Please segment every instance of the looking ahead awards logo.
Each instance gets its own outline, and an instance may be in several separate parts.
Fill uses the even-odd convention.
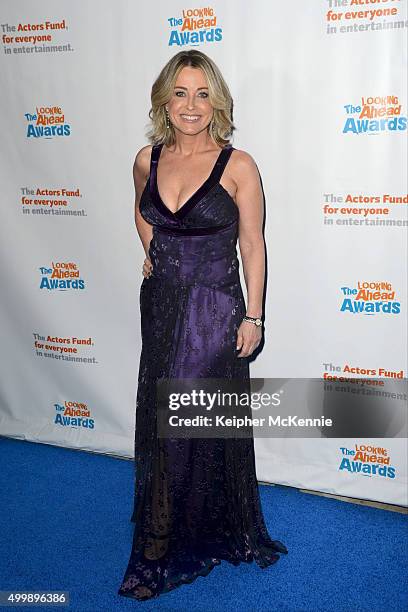
[[[180,16],[172,16],[167,19],[170,27],[170,33],[168,46],[174,46],[197,45],[221,41],[223,36],[223,29],[219,27],[217,17],[213,8],[209,6],[207,7],[182,9]]]
[[[65,115],[62,108],[58,106],[50,107],[36,107],[35,112],[27,112],[24,116],[27,123],[27,129],[26,134],[27,138],[48,138],[70,136],[71,132],[71,125],[66,122]]]
[[[52,262],[50,266],[41,266],[39,269],[41,276],[40,289],[45,289],[51,291],[60,290],[64,291],[71,290],[81,290],[85,289],[85,280],[81,278],[78,265],[74,262]]]
[[[343,134],[377,134],[389,132],[394,133],[406,131],[407,127],[407,116],[402,114],[402,105],[397,95],[374,96],[362,97],[360,102],[354,103],[348,103],[344,105],[346,117],[343,127]]]
[[[382,281],[376,282],[358,281],[356,287],[343,286],[341,289],[343,300],[340,307],[340,312],[347,312],[353,314],[359,314],[374,315],[380,313],[398,315],[401,310],[401,305],[400,301],[396,299],[396,292],[391,282]]]
[[[339,467],[339,471],[346,471],[353,475],[358,474],[371,477],[380,477],[394,479],[396,475],[396,468],[391,463],[390,451],[385,447],[379,447],[374,445],[355,443],[354,448],[346,447],[339,448],[341,455],[341,461]]]

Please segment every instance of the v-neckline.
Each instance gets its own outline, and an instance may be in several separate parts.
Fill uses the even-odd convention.
[[[153,195],[155,196],[156,201],[163,210],[173,218],[177,218],[180,216],[184,216],[196,205],[213,186],[213,178],[219,163],[223,154],[226,149],[231,148],[230,144],[220,150],[220,152],[208,177],[196,191],[183,203],[181,207],[174,212],[166,205],[162,199],[159,191],[157,178],[158,172],[158,164],[164,143],[158,144],[158,153],[155,162],[154,172],[152,186]]]

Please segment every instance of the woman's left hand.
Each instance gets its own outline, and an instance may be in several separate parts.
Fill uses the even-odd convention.
[[[262,326],[259,327],[248,321],[242,321],[237,333],[237,344],[236,346],[237,350],[241,349],[241,350],[237,357],[246,357],[252,354],[253,351],[257,348],[261,341],[262,337]]]

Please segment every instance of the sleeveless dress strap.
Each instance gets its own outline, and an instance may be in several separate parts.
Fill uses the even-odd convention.
[[[156,163],[158,163],[157,162],[159,158],[161,149],[163,145],[161,144],[156,144],[152,146],[151,155],[151,164]]]
[[[158,160],[160,155],[162,144],[157,144],[152,146],[150,164],[150,168],[149,185],[150,193],[153,193],[157,171]]]
[[[233,146],[229,144],[223,148],[217,161],[213,169],[212,176],[211,174],[213,184],[219,182],[226,166],[228,162],[234,148]]]

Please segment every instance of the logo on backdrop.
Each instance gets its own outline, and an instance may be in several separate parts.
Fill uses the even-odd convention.
[[[71,125],[65,121],[65,115],[61,107],[56,106],[54,107],[36,107],[35,112],[26,112],[24,116],[27,124],[27,138],[42,138],[65,137],[71,135]]]
[[[47,21],[32,23],[12,23],[2,20],[2,39],[4,55],[13,56],[17,54],[21,57],[27,57],[30,61],[34,55],[56,53],[59,55],[62,53],[74,51],[69,42],[62,42],[59,33],[63,33],[68,31],[68,26],[65,19],[61,21]]]
[[[22,205],[23,214],[48,215],[57,215],[74,214],[78,216],[85,216],[85,211],[83,208],[79,210],[72,206],[73,202],[71,200],[75,200],[83,197],[79,188],[75,189],[71,189],[61,188],[57,189],[36,187],[37,188],[22,187],[20,191],[21,193],[20,202]],[[74,208],[75,212],[72,212]]]
[[[406,27],[406,21],[404,15],[400,17],[397,15],[402,11],[395,0],[381,0],[381,6],[371,6],[376,3],[380,5],[380,0],[325,0],[324,6],[326,21],[326,32],[328,35],[339,34],[363,33],[383,30],[400,29]],[[364,5],[372,4],[370,7]],[[329,10],[325,10],[327,6]]]
[[[76,290],[85,288],[85,281],[80,278],[80,270],[75,262],[52,262],[50,267],[43,266],[39,268],[41,276],[40,289],[56,290],[60,290],[64,291],[72,289]]]
[[[71,362],[87,364],[96,364],[98,362],[95,356],[87,355],[86,349],[94,348],[94,342],[91,337],[73,337],[57,336],[42,334],[38,332],[33,332],[35,355],[38,357],[44,357],[48,359],[55,359],[61,362]]]
[[[376,368],[366,368],[345,363],[343,366],[334,364],[331,362],[323,362],[323,379],[334,382],[341,382],[354,379],[349,375],[355,375],[362,376],[365,378],[371,376],[379,378],[386,378],[400,380],[404,380],[404,371],[388,370],[382,367]]]
[[[324,418],[332,421],[330,428],[323,426],[320,431],[324,437],[344,439],[344,443],[351,444],[353,439],[371,440],[401,438],[406,438],[408,425],[407,414],[408,382],[404,374],[404,370],[388,369],[381,364],[374,368],[363,366],[350,362],[341,363],[323,362],[323,392],[320,397],[316,394],[309,396],[310,412],[315,416],[322,414]],[[344,451],[344,457],[348,458],[344,463],[345,469],[352,471],[361,469],[349,465],[350,453]],[[381,444],[389,442],[382,441]]]
[[[402,114],[402,106],[397,95],[386,95],[384,96],[374,96],[362,97],[360,102],[354,103],[345,103],[343,107],[346,117],[342,130],[344,134],[376,134],[392,132],[399,132],[407,130],[407,116]]]
[[[341,459],[339,467],[339,471],[346,471],[352,474],[361,474],[367,476],[373,476],[393,479],[396,475],[396,468],[390,464],[391,457],[388,449],[384,447],[359,443],[355,443],[353,449],[345,446],[339,448]]]
[[[217,17],[212,7],[206,7],[202,8],[196,8],[182,9],[180,16],[172,16],[167,19],[170,27],[170,33],[168,45],[171,46],[198,45],[206,43],[218,42],[222,40],[223,34],[222,28],[217,25]]]
[[[396,294],[395,290],[390,282],[381,281],[377,282],[357,281],[357,287],[342,286],[340,290],[343,296],[343,300],[340,307],[340,312],[348,312],[352,314],[363,314],[372,315],[381,313],[396,315],[400,313],[401,307],[401,303],[396,300]]]
[[[63,427],[94,429],[95,425],[94,419],[91,416],[91,411],[85,403],[70,401],[65,401],[63,405],[58,403],[54,404],[55,410],[55,418],[54,423]]]
[[[343,194],[336,194],[328,192],[323,194],[323,203],[322,211],[324,215],[324,225],[331,225],[367,227],[373,227],[377,226],[386,227],[407,227],[408,223],[406,207],[408,203],[408,194],[400,195],[382,194],[378,196],[361,194],[353,194],[349,193]]]

